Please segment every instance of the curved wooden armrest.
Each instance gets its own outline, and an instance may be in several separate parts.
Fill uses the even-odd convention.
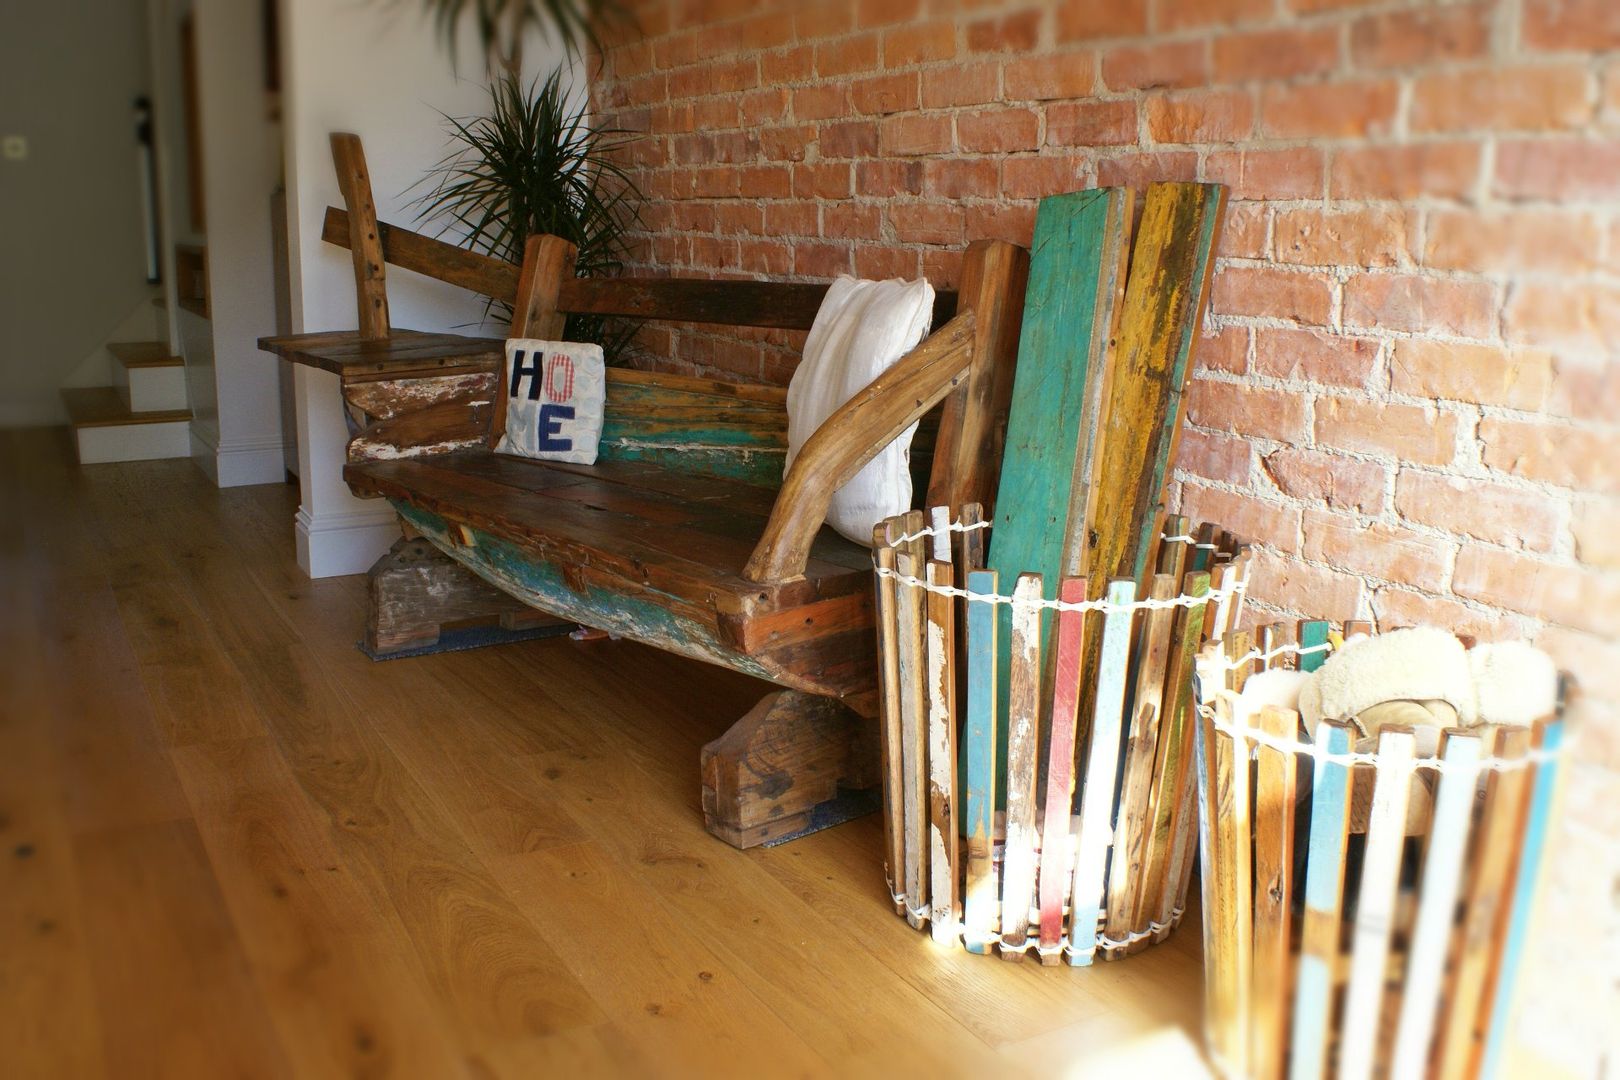
[[[894,439],[946,397],[969,374],[976,324],[974,312],[965,310],[835,411],[803,445],[786,475],[765,530],[743,573],[748,580],[763,583],[779,583],[802,577],[813,541],[826,517],[832,495]]]

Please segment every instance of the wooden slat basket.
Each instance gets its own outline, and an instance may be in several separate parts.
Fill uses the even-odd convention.
[[[1248,546],[1210,524],[1190,529],[1185,518],[1165,518],[1144,564],[1144,579],[1094,583],[1072,576],[1050,584],[1031,572],[1009,581],[985,565],[990,527],[974,504],[953,519],[946,507],[890,519],[875,530],[887,872],[897,913],[941,943],[1019,961],[1032,950],[1044,964],[1088,965],[1098,955],[1113,959],[1165,938],[1180,919],[1196,852],[1192,673],[1199,646],[1222,640],[1239,621],[1248,569]]]
[[[1197,660],[1197,761],[1208,1050],[1224,1075],[1262,1079],[1336,1077],[1342,1080],[1491,1077],[1499,1074],[1507,1013],[1520,963],[1560,768],[1564,735],[1564,679],[1552,714],[1534,723],[1446,728],[1432,754],[1419,753],[1416,727],[1322,720],[1311,740],[1303,734],[1297,711],[1238,696],[1256,672],[1282,666],[1312,673],[1346,640],[1372,632],[1368,623],[1264,625],[1203,648]]]

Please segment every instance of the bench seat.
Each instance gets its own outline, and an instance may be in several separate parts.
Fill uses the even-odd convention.
[[[535,461],[471,449],[444,454],[349,463],[344,478],[357,493],[385,496],[414,528],[486,580],[547,611],[673,651],[742,670],[790,687],[839,698],[863,713],[875,712],[871,642],[871,559],[868,550],[823,527],[815,538],[802,576],[788,582],[751,582],[743,572],[774,507],[776,491],[740,480],[697,475],[646,461],[602,460],[593,465]]]

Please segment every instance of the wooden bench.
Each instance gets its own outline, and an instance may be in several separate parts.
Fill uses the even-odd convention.
[[[405,523],[471,571],[527,604],[559,616],[785,686],[704,751],[705,809],[712,832],[743,847],[801,830],[843,782],[875,785],[866,753],[877,708],[870,552],[822,526],[831,494],[904,429],[939,407],[926,504],[993,503],[1022,308],[1028,253],[1002,241],[981,241],[967,248],[960,292],[939,294],[934,334],[831,417],[805,445],[784,478],[786,415],[784,389],[649,371],[610,368],[599,460],[590,466],[516,459],[490,451],[501,430],[501,341],[399,330],[389,325],[384,277],[388,263],[468,288],[513,306],[512,336],[560,338],[566,314],[581,312],[646,320],[808,330],[826,284],[648,278],[576,279],[572,246],[555,236],[532,236],[521,268],[376,221],[359,140],[332,136],[347,212],[328,208],[323,237],[353,251],[360,315],[358,331],[262,339],[262,349],[339,375],[352,427],[344,478],[358,495],[387,497]]]

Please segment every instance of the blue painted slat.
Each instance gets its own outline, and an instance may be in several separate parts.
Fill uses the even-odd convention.
[[[1315,765],[1305,887],[1305,934],[1311,935],[1313,918],[1331,926],[1331,939],[1336,950],[1345,868],[1344,856],[1350,776],[1347,766],[1318,759]],[[1314,1080],[1325,1075],[1329,1022],[1333,989],[1333,968],[1328,959],[1308,949],[1301,955],[1295,995],[1289,1080]],[[1352,745],[1347,728],[1325,724],[1318,729],[1328,754],[1348,754]],[[1319,939],[1329,938],[1328,932],[1318,931]]]
[[[966,759],[964,828],[967,834],[967,870],[964,909],[964,941],[969,952],[989,953],[994,936],[998,898],[998,877],[993,857],[995,793],[998,757],[997,736],[997,606],[993,603],[964,601],[967,605],[967,713],[962,752]],[[998,589],[999,574],[992,570],[973,570],[967,576],[966,590],[981,595],[995,595]]]

